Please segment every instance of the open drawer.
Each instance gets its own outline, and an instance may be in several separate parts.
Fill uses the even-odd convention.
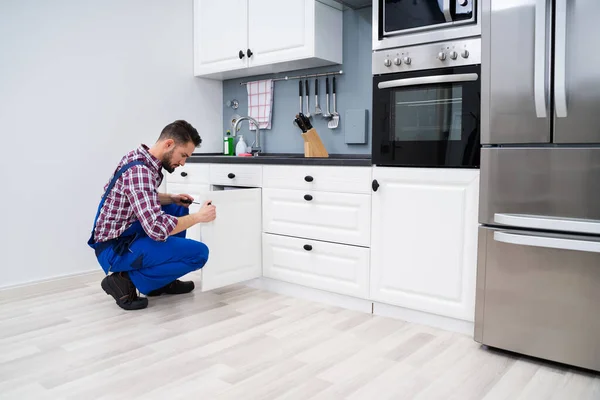
[[[209,223],[200,223],[188,229],[186,233],[187,238],[200,241],[206,244],[209,249],[209,259],[202,269],[190,274],[201,279],[201,292],[253,279],[262,276],[261,225],[261,188],[233,188],[216,186],[215,190],[189,194],[201,205],[194,204],[190,205],[190,213],[197,212],[205,201],[210,200],[216,207],[217,216],[215,220]]]

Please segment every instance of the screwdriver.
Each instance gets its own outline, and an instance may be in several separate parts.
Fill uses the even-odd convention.
[[[194,201],[192,201],[188,199],[181,199],[180,201],[185,204],[201,204],[201,203]],[[213,202],[209,202],[208,205],[211,205],[212,203]]]

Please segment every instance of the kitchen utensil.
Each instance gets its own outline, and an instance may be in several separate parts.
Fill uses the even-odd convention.
[[[306,112],[304,113],[306,117],[310,119],[311,117],[311,115],[309,109],[309,85],[308,78],[305,82],[305,104]]]
[[[303,112],[303,108],[302,81],[299,81],[299,112],[301,113]],[[299,126],[296,119],[294,119],[293,124],[298,127],[300,127]],[[295,116],[298,117],[298,115]]]
[[[340,119],[338,111],[337,113],[336,96],[336,79],[334,75],[333,80],[332,86],[333,106],[332,118],[328,123],[328,128],[333,129],[334,129],[338,128],[339,124],[339,119]]]
[[[301,113],[300,112],[299,116],[302,121],[304,126],[305,126],[307,131],[313,128],[313,127],[310,121],[307,116]]]
[[[330,118],[332,117],[332,113],[331,115],[330,110],[329,103],[330,105],[329,98],[329,80],[327,76],[326,81],[326,111],[323,115],[324,118]]]
[[[322,114],[322,110],[319,105],[318,91],[319,83],[318,79],[319,78],[315,79],[315,115],[320,115]]]
[[[302,113],[303,111],[303,95],[302,82],[300,79],[299,84],[299,113]]]

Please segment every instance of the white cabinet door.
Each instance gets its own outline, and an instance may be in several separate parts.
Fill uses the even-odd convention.
[[[194,75],[204,75],[217,72],[237,70],[248,67],[248,58],[246,54],[248,47],[248,0],[194,0]],[[243,58],[239,56],[239,51],[243,51]]]
[[[330,243],[269,234],[263,234],[263,275],[268,277],[317,289],[363,298],[368,298],[369,260],[369,248]]]
[[[315,11],[315,0],[249,0],[248,36],[249,46],[253,54],[249,61],[250,66],[266,65],[310,56],[314,53]]]
[[[448,169],[374,168],[374,177],[380,186],[377,192],[373,192],[371,267],[370,293],[372,300],[468,321],[474,321],[475,288],[477,247],[479,171]]]
[[[263,189],[264,208],[263,213],[263,228],[265,232],[360,246],[370,246],[370,219],[371,195],[274,189]]]
[[[261,189],[239,189],[235,190],[212,191],[207,193],[192,194],[200,203],[210,199],[216,207],[217,218],[209,223],[196,225],[188,230],[187,237],[205,242],[209,249],[209,258],[205,266],[201,269],[202,281],[202,292],[256,278],[262,276],[261,216]],[[200,206],[196,205],[190,208],[190,212],[196,212]]]

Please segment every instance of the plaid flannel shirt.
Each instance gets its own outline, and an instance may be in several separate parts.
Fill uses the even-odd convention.
[[[149,153],[147,146],[143,144],[136,149],[128,153],[122,158],[113,174],[124,165],[132,161],[141,160],[145,165],[136,165],[127,170],[117,181],[108,196],[98,218],[94,234],[95,242],[102,242],[118,237],[135,221],[139,220],[144,230],[149,237],[157,241],[165,241],[176,226],[178,221],[176,217],[169,215],[162,211],[158,193],[158,188],[163,180],[162,165],[160,161]],[[106,190],[109,183],[104,186]]]

